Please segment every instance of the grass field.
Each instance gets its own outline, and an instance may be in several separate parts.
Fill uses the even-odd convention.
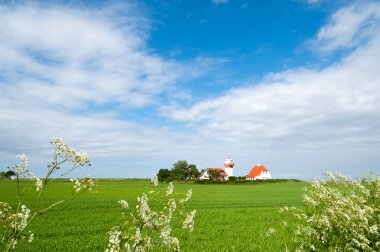
[[[302,182],[287,182],[285,183],[268,184],[214,185],[188,184],[175,184],[175,193],[184,194],[189,188],[193,188],[193,196],[187,205],[188,210],[197,209],[194,232],[189,235],[186,231],[179,228],[172,232],[180,239],[182,251],[285,251],[285,244],[289,247],[292,239],[282,228],[282,217],[278,211],[281,206],[300,206],[302,199],[302,189],[306,184]],[[100,186],[97,193],[88,193],[54,208],[45,215],[36,220],[29,228],[35,233],[35,239],[32,244],[27,244],[24,240],[20,243],[15,251],[104,251],[107,245],[108,237],[107,233],[114,226],[120,224],[122,208],[116,201],[124,199],[134,206],[137,196],[154,188],[148,180],[126,180],[124,181],[100,181]],[[57,182],[47,189],[43,202],[46,206],[68,196],[70,192],[71,183],[65,182]],[[0,185],[0,201],[16,202],[16,182],[1,180]],[[25,196],[25,203],[32,209],[31,195],[35,192],[28,189]],[[266,232],[271,227],[277,230],[275,237],[267,237]],[[167,185],[161,184],[159,185],[164,191]]]

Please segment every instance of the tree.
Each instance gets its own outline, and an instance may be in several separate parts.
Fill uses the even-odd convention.
[[[196,166],[197,165],[191,164],[189,166],[188,164],[187,173],[187,177],[191,179],[197,179],[200,175],[201,174],[198,170]]]
[[[219,178],[221,177],[221,173],[223,173],[219,170],[215,169],[208,169],[208,171],[207,171],[209,175],[210,180],[220,179]]]
[[[0,178],[6,178],[11,179],[12,176],[16,176],[15,172],[11,170],[8,170],[0,172]]]
[[[160,182],[169,182],[173,180],[174,179],[173,176],[172,171],[171,171],[167,169],[164,168],[160,169],[157,175],[159,183]]]
[[[173,164],[172,173],[176,179],[186,179],[186,177],[188,173],[188,164],[186,160],[180,160]]]

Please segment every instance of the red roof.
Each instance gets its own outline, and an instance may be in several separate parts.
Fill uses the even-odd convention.
[[[259,176],[262,171],[268,171],[266,167],[262,165],[258,164],[259,165],[255,165],[251,170],[248,175],[245,176],[248,178],[254,178],[258,176]]]
[[[225,173],[223,168],[207,168],[208,171],[212,170],[216,170],[216,171],[220,172],[220,176],[224,176],[222,177],[228,176],[227,173]]]

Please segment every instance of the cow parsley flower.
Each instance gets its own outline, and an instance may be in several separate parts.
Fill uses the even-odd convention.
[[[183,223],[183,228],[188,228],[190,232],[192,232],[194,228],[194,219],[196,212],[195,208],[194,210],[189,213],[186,217]]]
[[[184,209],[184,203],[190,199],[192,193],[191,188],[180,202],[183,204],[177,204],[176,199],[168,196],[172,195],[174,191],[173,183],[170,183],[165,193],[160,191],[154,192],[144,193],[137,198],[137,203],[135,207],[129,207],[128,202],[124,200],[117,201],[123,206],[124,211],[123,215],[125,222],[118,229],[123,233],[119,237],[121,241],[119,242],[120,246],[117,248],[109,244],[107,252],[120,251],[180,251],[180,242],[178,238],[171,235],[172,227],[172,223],[179,224],[178,219],[181,220],[184,216],[183,207]],[[197,211],[193,209],[185,218],[182,223],[183,227],[192,231],[194,227],[194,217]],[[155,187],[155,177],[152,180]],[[173,218],[175,221],[171,221]]]
[[[172,194],[174,189],[173,182],[170,182],[168,188],[167,189],[166,196],[168,196]]]
[[[29,244],[30,242],[31,244],[34,239],[34,234],[29,231],[30,235],[28,240]]]
[[[71,182],[74,182],[73,189],[76,191],[74,192],[79,192],[81,189],[82,183],[78,180],[80,179],[74,178],[70,179]]]
[[[185,198],[180,200],[179,202],[182,203],[186,202],[191,198],[192,194],[192,189],[189,189],[187,192],[186,197]]]
[[[276,233],[276,229],[272,228],[269,228],[267,232],[266,233],[267,238],[268,237],[271,236]]]
[[[349,177],[337,174],[328,173],[329,181],[316,180],[311,182],[304,196],[304,200],[305,208],[290,208],[289,214],[282,209],[280,210],[289,217],[293,216],[298,222],[297,228],[295,231],[297,246],[297,250],[326,251],[380,251],[380,235],[378,231],[379,220],[378,215],[380,211],[380,177],[377,175],[361,181],[351,181]]]
[[[106,252],[114,252],[119,251],[121,240],[121,231],[117,228],[109,232],[110,235],[108,243],[108,248],[107,246]]]
[[[35,186],[36,184],[36,190],[37,192],[40,191],[43,185],[43,183],[41,182],[43,182],[40,178],[36,177],[35,179],[36,181]]]
[[[122,205],[123,208],[128,208],[129,206],[127,201],[125,200],[119,200],[118,203]]]
[[[158,176],[156,175],[154,175],[152,179],[151,180],[151,181],[155,187],[158,186]]]

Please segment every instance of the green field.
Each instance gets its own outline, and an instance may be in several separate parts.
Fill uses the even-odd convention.
[[[302,182],[285,182],[287,183],[225,185],[175,184],[175,194],[184,194],[189,188],[193,188],[193,195],[187,205],[188,210],[197,209],[194,232],[190,234],[180,228],[172,231],[180,239],[182,251],[285,251],[285,244],[289,247],[292,239],[282,228],[282,217],[278,211],[281,206],[300,206],[302,199],[302,189],[307,185]],[[123,181],[100,181],[100,186],[97,193],[87,193],[52,209],[46,214],[36,220],[29,228],[35,233],[35,239],[31,245],[22,240],[15,251],[104,251],[107,245],[108,236],[107,232],[114,226],[120,224],[122,208],[116,201],[125,198],[133,207],[139,194],[154,189],[149,180],[125,180]],[[70,193],[71,182],[57,182],[49,186],[44,193],[43,204],[47,206],[60,199],[67,197]],[[15,203],[17,199],[16,190],[16,182],[1,180],[0,185],[0,201]],[[34,190],[27,190],[25,197],[25,202],[30,209],[33,205],[30,200]],[[266,232],[271,227],[277,229],[276,236],[266,237]],[[161,183],[159,187],[164,191],[167,185]]]

